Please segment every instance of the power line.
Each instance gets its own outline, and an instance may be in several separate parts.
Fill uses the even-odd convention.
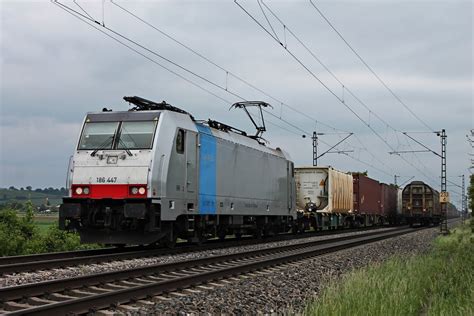
[[[294,108],[270,95],[232,72],[221,66],[216,63],[196,50],[192,48],[165,32],[160,29],[127,9],[111,0],[111,3],[153,29],[173,41],[180,45],[211,64],[242,82],[254,89],[269,97],[283,105],[300,114],[308,118],[310,118],[308,115]],[[270,112],[264,111],[268,114],[276,118],[281,120],[297,130],[301,131],[305,135],[310,134],[297,126],[276,116]],[[324,123],[312,118],[314,122],[330,128],[336,131],[341,130]],[[384,163],[379,160],[384,166],[388,168]],[[274,126],[281,127],[273,123]],[[348,156],[354,159],[356,159],[349,155]],[[325,143],[329,146],[331,145]],[[366,148],[367,152],[369,150]],[[372,153],[371,155],[375,157]]]
[[[153,63],[168,71],[182,79],[196,87],[206,92],[223,101],[227,104],[231,103],[230,101],[225,99],[209,90],[194,82],[176,72],[137,50],[113,36],[105,32],[95,25],[69,11],[70,10],[57,1],[51,1],[55,4],[61,9],[78,19],[82,22],[85,23],[123,46],[129,49]]]
[[[239,3],[235,0],[234,3],[243,11],[274,40],[299,64],[329,92],[352,113],[365,125],[380,139],[393,151],[395,151],[393,147],[368,123],[359,115],[342,99],[331,89],[312,71],[286,46],[280,42],[278,38],[271,34],[271,32],[266,28],[247,10]],[[426,177],[428,178],[425,173],[418,168],[409,161],[403,157],[399,155],[400,158],[417,170]],[[290,31],[286,25],[282,23],[285,27],[286,30]],[[265,3],[263,3],[266,7]]]
[[[235,0],[233,1],[253,20],[268,34],[278,43],[279,43],[284,50],[291,56],[314,78],[331,94],[342,104],[351,112],[378,137],[391,148],[391,147],[381,135],[376,131],[356,112],[340,97],[330,88],[312,71],[290,50],[273,35],[257,20],[244,8]],[[285,28],[288,29],[288,27]]]
[[[189,79],[174,71],[139,51],[115,37],[100,29],[97,25],[98,25],[121,37],[155,55],[160,57],[162,56],[148,49],[134,41],[116,32],[83,14],[57,1],[51,1],[64,11],[97,30],[108,37],[143,57],[166,70],[170,72],[189,83],[223,101],[227,104],[231,104],[232,102],[220,96]],[[230,91],[215,83],[173,62],[168,59],[164,58],[167,61],[209,83],[240,99],[245,100],[242,96]],[[267,114],[281,121],[295,129],[300,131],[310,136],[310,134],[292,123],[275,115],[267,110],[263,109]]]
[[[221,97],[209,90],[201,86],[159,63],[155,60],[130,46],[119,39],[98,28],[95,24],[99,25],[106,30],[140,48],[162,59],[200,79],[234,96],[245,100],[245,98],[214,82],[178,64],[135,41],[119,33],[90,17],[87,13],[85,15],[57,1],[52,1],[62,9],[110,38],[143,57],[165,69],[206,92],[207,92],[220,99],[228,104],[231,102]],[[297,126],[265,110],[265,112],[297,130],[301,131],[305,134],[309,135],[310,134]],[[350,158],[355,158],[349,155],[348,155]]]
[[[309,116],[307,113],[304,113],[273,96],[249,82],[240,76],[218,64],[195,49],[194,49],[158,27],[124,7],[111,0],[111,3],[123,11],[154,30],[159,33],[176,43],[184,48],[222,71],[226,73],[226,76],[231,76],[251,88],[261,93],[267,97],[299,114],[312,121],[318,124],[322,125],[335,131],[341,131],[348,134],[348,131],[341,130],[334,127]]]
[[[434,129],[432,128],[415,113],[407,106],[405,102],[403,102],[399,96],[394,92],[368,64],[352,46],[348,42],[338,30],[334,26],[318,7],[314,4],[312,0],[308,0],[314,8],[328,24],[351,50],[365,66],[377,79],[391,94],[398,102],[402,105],[420,122],[430,131],[434,131]]]
[[[369,111],[369,114],[372,114],[389,128],[394,131],[397,138],[399,145],[400,143],[397,133],[401,132],[383,119],[376,113],[364,102],[349,89],[321,60],[316,55],[289,27],[277,16],[273,10],[262,1],[263,5],[267,8],[274,18],[278,20],[290,34],[294,37],[314,59],[340,84],[342,88],[344,93],[345,90],[360,104]],[[345,103],[343,96],[340,102]],[[370,122],[365,124],[370,128]],[[388,145],[385,139],[384,142]],[[382,136],[376,135],[380,138]],[[370,153],[366,147],[365,149]],[[361,144],[360,138],[358,139]],[[411,148],[410,144],[407,145]],[[370,155],[374,158],[373,154]],[[417,156],[418,162],[419,160]],[[391,148],[391,146],[388,147]]]
[[[318,58],[316,54],[291,30],[273,10],[266,4],[262,1],[263,4],[274,17],[276,19],[282,24],[285,28],[297,41],[330,75],[341,85],[343,93],[346,91],[360,104],[369,111],[370,114],[372,114],[382,122],[388,127],[389,127],[396,132],[400,132],[386,121],[383,119],[376,113],[364,102],[338,78],[320,58]],[[345,102],[343,96],[341,102]]]

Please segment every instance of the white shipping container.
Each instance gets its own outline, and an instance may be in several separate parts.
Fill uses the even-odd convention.
[[[351,212],[353,205],[353,180],[351,175],[338,171],[330,167],[301,167],[295,169],[297,208],[303,210],[308,203],[314,203],[317,208],[317,212],[324,213],[346,213]]]

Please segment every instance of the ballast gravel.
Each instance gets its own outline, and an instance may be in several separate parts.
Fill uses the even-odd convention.
[[[121,270],[146,266],[184,261],[213,256],[223,255],[247,251],[264,249],[286,245],[296,244],[318,240],[324,240],[344,236],[354,236],[370,232],[371,231],[360,231],[354,232],[312,237],[306,238],[264,243],[210,250],[192,252],[179,254],[154,256],[154,257],[121,260],[85,265],[73,266],[65,268],[58,268],[54,269],[30,272],[13,273],[0,276],[0,287],[12,286],[51,280],[68,278],[91,274]],[[394,229],[392,228],[384,228],[376,230],[379,232]]]
[[[424,253],[430,249],[432,240],[438,235],[439,228],[432,228],[354,248],[345,250],[281,267],[278,271],[274,271],[265,275],[254,274],[241,277],[239,281],[233,281],[225,286],[180,297],[168,295],[166,300],[157,302],[153,307],[141,308],[137,314],[151,314],[160,315],[164,314],[181,315],[219,314],[234,315],[279,314],[297,314],[302,312],[308,300],[314,299],[329,280],[333,280],[353,269],[384,261],[394,255],[408,256],[408,255]]]

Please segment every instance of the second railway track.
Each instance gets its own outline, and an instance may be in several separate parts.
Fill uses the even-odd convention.
[[[199,246],[194,244],[184,243],[178,245],[173,249],[136,246],[121,248],[106,248],[87,250],[30,255],[22,256],[0,257],[0,274],[16,273],[64,267],[76,265],[97,263],[118,260],[123,260],[165,255],[171,255],[188,252],[199,251],[249,245],[266,242],[273,242],[299,238],[303,238],[336,234],[345,234],[364,230],[371,231],[380,229],[382,227],[367,227],[363,229],[349,230],[335,230],[312,233],[308,233],[301,235],[292,235],[288,234],[271,237],[262,240],[250,239],[235,240],[231,239],[224,241],[220,241],[214,240]]]
[[[215,256],[191,260],[96,274],[66,279],[48,281],[11,287],[1,288],[0,293],[2,300],[0,313],[15,315],[38,315],[76,313],[85,313],[135,301],[213,281],[278,265],[390,238],[416,231],[416,229],[402,228],[388,231],[367,233],[355,236],[346,236],[337,238],[300,243],[278,247],[249,251],[227,255]]]

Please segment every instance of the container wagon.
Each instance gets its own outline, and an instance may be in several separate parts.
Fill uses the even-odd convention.
[[[352,179],[351,175],[336,170],[330,167],[317,166],[315,167],[303,167],[295,168],[296,194],[296,200],[299,222],[303,224],[305,230],[312,226],[316,230],[329,229],[333,229],[350,226],[350,221],[352,210],[352,198],[353,192]]]
[[[396,186],[383,183],[380,183],[381,191],[380,208],[381,220],[384,224],[388,223],[392,225],[396,224],[397,216],[398,216],[397,209],[398,189]]]
[[[382,216],[380,207],[381,191],[381,187],[378,181],[361,174],[353,174],[353,186],[354,198],[353,202],[354,204],[353,208],[354,214],[354,226],[369,226],[384,223],[381,219]]]

